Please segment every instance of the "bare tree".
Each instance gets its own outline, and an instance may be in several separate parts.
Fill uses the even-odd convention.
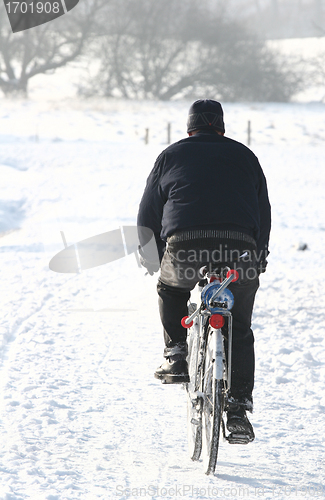
[[[212,8],[209,0],[198,2],[194,0],[181,3],[177,0],[154,1],[150,0],[112,0],[109,16],[112,27],[109,35],[96,42],[96,53],[102,56],[100,69],[80,91],[86,95],[120,96],[127,98],[158,99],[165,100],[178,97],[188,97],[200,94],[212,95],[229,100],[260,100],[287,101],[297,89],[300,82],[288,68],[282,69],[274,54],[267,49],[264,43],[253,38],[242,25],[230,20],[227,12],[223,9],[216,11]]]
[[[87,42],[94,33],[94,24],[100,10],[107,4],[107,0],[90,0],[82,2],[71,12],[51,22],[19,33],[12,33],[3,3],[0,7],[0,87],[4,94],[20,93],[27,94],[29,80],[37,74],[52,72],[78,58],[82,53]]]

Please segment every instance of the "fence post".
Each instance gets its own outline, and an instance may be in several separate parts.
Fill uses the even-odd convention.
[[[167,143],[168,145],[171,144],[171,123],[168,123],[167,126]]]
[[[247,145],[250,146],[251,142],[251,122],[249,119],[247,129]]]
[[[146,128],[145,131],[145,137],[144,141],[145,139],[145,142],[146,146],[149,142],[149,128]]]

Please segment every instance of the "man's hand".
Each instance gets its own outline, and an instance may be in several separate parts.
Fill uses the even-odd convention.
[[[159,262],[151,262],[147,260],[146,259],[143,254],[143,252],[140,246],[138,248],[139,254],[139,258],[141,265],[147,269],[148,273],[152,276],[154,273],[159,271],[160,266]]]
[[[141,265],[147,269],[148,273],[152,276],[154,273],[159,271],[159,267],[160,267],[158,264],[152,263],[147,262],[144,258],[140,256],[140,261]]]
[[[259,262],[258,263],[257,268],[258,274],[260,274],[266,272],[266,269],[268,262],[265,258],[265,260],[263,260]]]

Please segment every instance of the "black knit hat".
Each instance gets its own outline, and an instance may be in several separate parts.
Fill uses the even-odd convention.
[[[209,130],[214,129],[221,132],[225,133],[225,128],[223,118],[223,110],[221,105],[219,102],[212,100],[206,99],[204,100],[198,100],[193,103],[189,109],[189,113],[187,125],[187,133],[192,132],[196,130]]]

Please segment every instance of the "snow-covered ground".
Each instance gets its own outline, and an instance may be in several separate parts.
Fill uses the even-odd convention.
[[[59,232],[63,230],[69,244],[125,224],[135,224],[138,204],[154,160],[166,144],[168,121],[172,125],[172,141],[184,137],[188,103],[79,102],[71,98],[54,102],[33,100],[14,102],[2,100],[0,114],[0,273],[1,307],[0,340],[0,500],[56,500],[130,498],[232,498],[323,498],[325,490],[325,366],[324,292],[325,270],[323,260],[325,241],[325,142],[324,105],[288,104],[224,105],[227,135],[245,143],[248,119],[252,125],[252,149],[258,156],[266,174],[273,211],[273,224],[268,271],[261,279],[253,323],[256,340],[256,369],[255,410],[251,418],[257,439],[248,446],[221,444],[216,476],[204,476],[202,463],[191,462],[187,453],[185,392],[178,386],[164,387],[152,375],[162,359],[163,343],[155,290],[157,275],[150,277],[137,267],[134,255],[76,275],[55,274],[48,269],[49,259],[64,246]],[[149,145],[144,144],[145,129],[149,127]],[[300,243],[307,244],[306,251],[298,250]]]

